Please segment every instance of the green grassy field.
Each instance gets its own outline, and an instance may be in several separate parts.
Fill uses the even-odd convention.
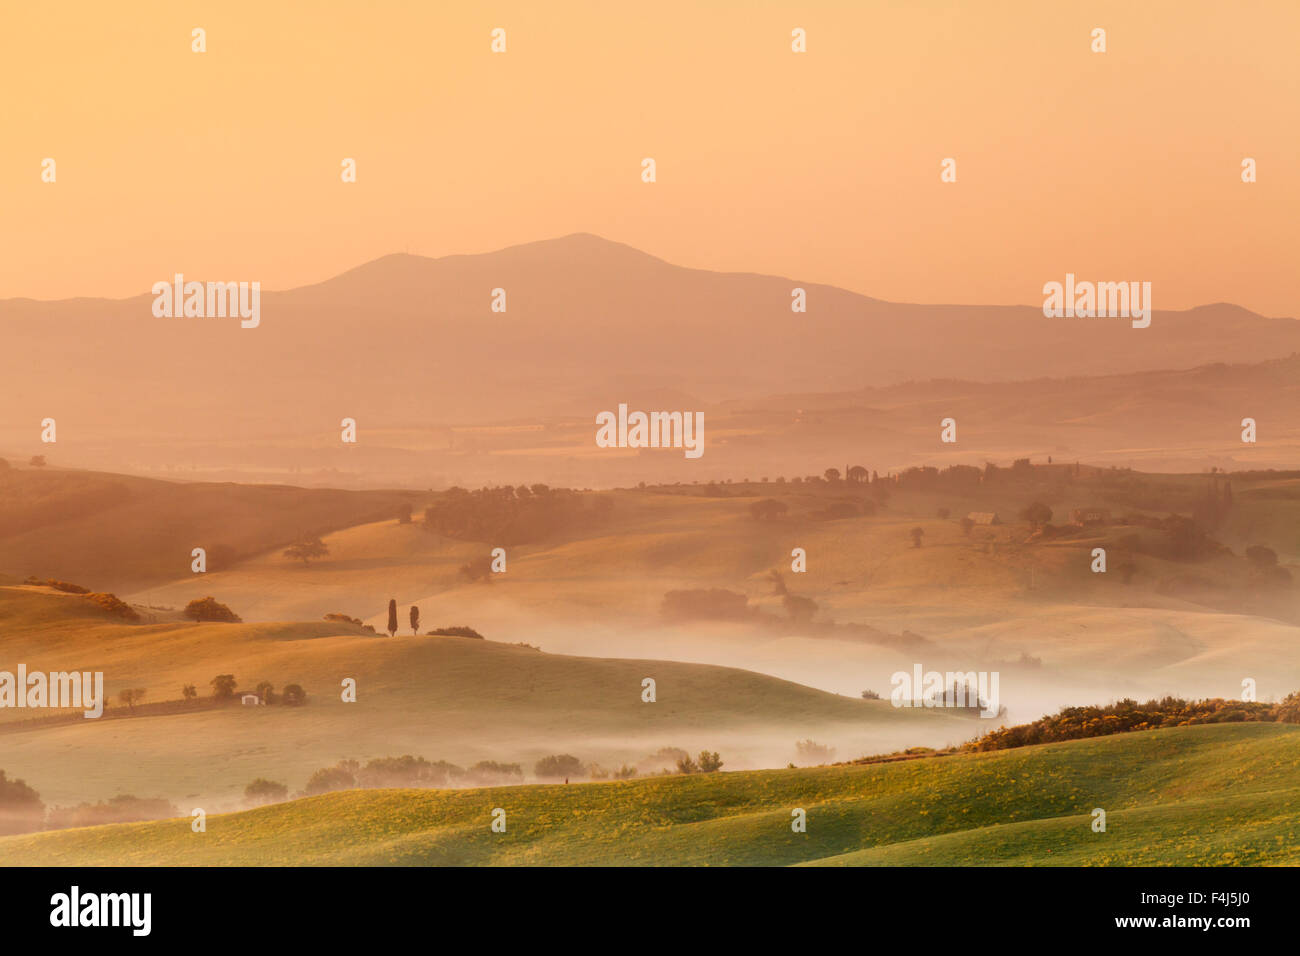
[[[445,791],[394,790],[341,792],[208,819],[206,833],[192,833],[188,819],[80,829],[0,839],[0,863],[8,865],[897,865],[901,864],[1168,865],[1300,864],[1300,727],[1268,724],[1222,724],[1143,732],[1015,750],[882,764],[648,778],[616,783]],[[1106,833],[1093,833],[1091,812],[1098,806],[1108,812]],[[490,826],[493,808],[506,810],[507,833],[492,833]],[[807,811],[807,833],[791,832],[791,811]]]
[[[1279,826],[1285,848],[1290,820],[1269,800],[1257,813],[1240,791],[1190,790],[1171,807],[1164,790],[1133,773],[1104,843],[1073,842],[1075,827],[1100,801],[1088,803],[1129,741],[1083,743],[1067,776],[1092,780],[1071,805],[984,804],[990,793],[1011,800],[1018,784],[992,783],[976,796],[955,789],[949,773],[985,774],[984,757],[927,762],[928,789],[981,821],[976,827],[874,829],[890,805],[930,823],[915,795],[861,789],[907,781],[917,766],[733,774],[799,762],[795,742],[810,737],[843,759],[910,746],[960,743],[984,729],[970,718],[858,699],[866,687],[889,696],[889,675],[898,669],[996,670],[1012,722],[1028,721],[1065,703],[1163,695],[1237,696],[1243,677],[1256,678],[1261,699],[1276,699],[1300,687],[1297,627],[1288,617],[1202,603],[1160,590],[1160,581],[1189,571],[1238,590],[1249,573],[1240,546],[1300,526],[1300,484],[1291,479],[1236,481],[1237,504],[1222,537],[1239,551],[1183,565],[1140,554],[1133,582],[1089,571],[1090,548],[1118,545],[1127,525],[1034,542],[1024,521],[964,533],[956,518],[968,508],[1013,513],[1031,497],[1045,496],[1059,516],[1075,505],[1134,508],[1127,477],[1055,488],[1051,475],[962,497],[922,491],[893,494],[875,515],[820,521],[814,513],[843,490],[801,485],[728,486],[728,498],[627,490],[603,492],[614,504],[602,521],[509,550],[509,571],[488,581],[468,582],[458,567],[487,553],[488,543],[452,540],[371,512],[395,509],[397,499],[238,486],[175,486],[132,478],[106,498],[97,482],[24,475],[23,527],[0,528],[0,552],[41,539],[40,563],[21,567],[96,587],[132,548],[177,569],[161,584],[161,565],[113,571],[148,584],[125,598],[157,608],[211,594],[245,617],[245,624],[194,624],[167,610],[148,611],[150,624],[126,625],[90,608],[79,598],[6,580],[0,590],[0,668],[103,670],[110,693],[145,687],[148,704],[177,699],[184,683],[207,695],[212,676],[231,672],[245,690],[262,681],[305,686],[310,704],[302,709],[217,707],[113,719],[85,721],[11,729],[28,711],[0,711],[0,769],[29,782],[52,807],[134,793],[219,813],[241,808],[243,788],[258,776],[301,789],[311,772],[340,760],[413,754],[466,766],[485,759],[531,766],[541,756],[566,752],[608,768],[637,763],[661,747],[720,750],[728,772],[718,777],[514,791],[524,816],[504,839],[480,845],[474,792],[406,794],[438,822],[430,832],[394,833],[399,855],[436,846],[469,863],[507,852],[541,860],[611,861],[609,846],[570,833],[559,843],[527,821],[589,816],[623,834],[629,862],[664,852],[688,862],[1105,862],[1100,846],[1122,859],[1176,858],[1200,810],[1241,821],[1203,834],[1202,843],[1230,852]],[[773,814],[772,786],[807,789],[823,824],[797,844],[817,852],[784,856],[743,836]],[[818,602],[818,621],[857,622],[929,639],[906,649],[772,623],[786,614],[768,572],[779,568],[790,591]],[[769,621],[667,621],[659,610],[665,590],[703,586],[740,591]],[[470,624],[494,640],[375,635],[319,618],[340,611],[383,627],[388,598],[422,607],[423,629]],[[329,555],[305,568],[265,545],[299,523],[329,519]],[[188,544],[227,542],[236,531],[244,558],[204,575],[188,572]],[[689,833],[632,811],[663,796],[699,813]],[[1191,475],[1163,477],[1143,494],[1160,504],[1185,499],[1206,481]],[[364,817],[390,794],[348,794],[304,804],[329,821],[339,800]],[[755,522],[748,505],[769,493],[789,505],[786,519]],[[1213,781],[1234,755],[1216,752],[1194,780]],[[807,549],[808,573],[789,572],[791,548]],[[658,703],[639,700],[643,677],[658,681]],[[338,699],[345,676],[358,681],[357,704]],[[1144,836],[1120,823],[1147,815]],[[372,853],[343,840],[341,854]],[[555,811],[559,792],[578,805]]]

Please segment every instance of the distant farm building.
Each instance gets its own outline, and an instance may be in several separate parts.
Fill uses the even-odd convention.
[[[982,525],[991,526],[1003,524],[997,513],[993,512],[971,512],[966,516],[976,525]]]
[[[1080,526],[1103,524],[1109,524],[1111,519],[1110,510],[1101,508],[1076,508],[1071,511],[1071,523]]]
[[[253,706],[262,704],[262,700],[257,694],[251,693],[242,694],[241,701],[241,705],[246,706]]]

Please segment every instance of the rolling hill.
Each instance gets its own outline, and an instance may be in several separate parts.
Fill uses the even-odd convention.
[[[102,671],[112,702],[103,719],[17,724],[43,714],[24,709],[0,710],[2,769],[31,783],[48,802],[63,804],[123,794],[206,800],[209,808],[237,806],[245,785],[260,776],[300,788],[312,772],[344,758],[368,759],[407,753],[466,766],[486,759],[532,766],[543,755],[567,752],[607,767],[635,762],[665,746],[718,750],[731,767],[782,765],[796,759],[796,741],[810,737],[848,754],[960,742],[977,734],[980,722],[950,711],[896,709],[887,702],[844,697],[744,670],[687,663],[569,656],[544,653],[526,645],[450,637],[374,636],[346,623],[200,624],[171,618],[140,624],[117,623],[79,597],[31,587],[0,587],[0,669]],[[182,706],[181,687],[193,682],[206,697],[211,678],[231,673],[244,691],[267,679],[278,689],[296,682],[309,694],[306,707]],[[125,688],[145,688],[147,702],[177,701],[161,715],[146,707],[135,717],[115,696]],[[642,703],[642,680],[657,681],[657,702]],[[356,703],[341,701],[343,679],[356,680]]]
[[[175,608],[210,593],[251,623],[318,622],[327,613],[341,612],[382,628],[388,599],[422,607],[426,627],[469,624],[496,641],[525,642],[556,653],[736,666],[855,697],[865,688],[887,693],[890,674],[921,659],[928,667],[999,670],[1013,719],[1026,720],[1066,703],[1133,695],[1236,696],[1245,677],[1258,680],[1261,695],[1281,696],[1300,686],[1296,588],[1261,588],[1244,550],[1262,544],[1300,574],[1300,480],[1288,474],[1148,475],[1057,463],[957,488],[936,484],[898,487],[868,515],[820,518],[829,503],[873,496],[850,484],[739,481],[710,488],[686,484],[597,493],[612,504],[601,519],[508,548],[508,573],[471,583],[459,568],[488,554],[495,542],[453,539],[423,530],[420,511],[437,492],[346,492],[151,480],[83,472],[25,469],[0,472],[0,486],[12,490],[0,508],[0,571],[20,580],[29,573],[118,593],[135,604]],[[1045,501],[1063,524],[1072,508],[1097,507],[1161,519],[1170,512],[1193,513],[1211,488],[1230,484],[1235,498],[1212,535],[1233,551],[1188,561],[1131,549],[1160,546],[1165,534],[1119,523],[1037,542],[1017,516],[1029,501]],[[783,569],[788,589],[817,603],[816,621],[866,625],[888,635],[917,634],[931,641],[918,653],[847,630],[757,626],[756,621],[667,621],[659,611],[667,590],[715,587],[743,594],[770,622],[787,616],[768,574]],[[330,554],[306,567],[281,555],[282,547],[304,527],[323,530]],[[957,518],[971,511],[1001,513],[1009,524],[964,534]],[[780,521],[755,522],[749,505],[773,497],[789,509]],[[1100,545],[1112,554],[1111,574],[1091,573],[1091,550]],[[190,572],[190,549],[200,544],[209,550],[209,573]],[[810,556],[806,574],[787,572],[795,546]],[[394,516],[400,503],[413,504],[417,521],[400,525]],[[912,547],[913,527],[922,528],[925,547]],[[1130,560],[1135,571],[1128,581],[1119,570]],[[190,673],[184,683],[212,677]]]
[[[206,576],[201,585],[250,620],[312,620],[338,610],[383,628],[387,595],[420,607],[429,622],[470,624],[494,639],[522,640],[562,653],[729,664],[853,696],[867,688],[886,693],[891,674],[920,660],[928,667],[1000,670],[1004,701],[1021,721],[1065,704],[1123,696],[1237,696],[1244,678],[1256,679],[1261,695],[1283,696],[1300,686],[1300,608],[1295,587],[1262,587],[1244,553],[1253,544],[1274,547],[1281,563],[1300,575],[1300,500],[1295,477],[1231,475],[1235,503],[1212,534],[1233,550],[1192,560],[1133,548],[1163,548],[1169,535],[1135,525],[1113,524],[1036,541],[1018,514],[1032,500],[1047,502],[1062,525],[1073,508],[1098,507],[1162,519],[1173,510],[1191,513],[1218,475],[1139,475],[1096,468],[1075,480],[1072,465],[1013,470],[967,488],[899,487],[871,515],[819,518],[829,502],[872,499],[860,486],[826,483],[737,482],[711,489],[689,485],[601,492],[614,503],[603,523],[508,549],[508,572],[471,583],[459,567],[488,553],[491,542],[455,540],[390,520],[343,529],[326,537],[331,555],[305,568],[271,551]],[[742,594],[771,621],[787,616],[769,573],[782,571],[786,588],[817,603],[816,619],[841,628],[759,627],[754,620],[669,622],[659,613],[666,591],[715,587]],[[193,575],[131,595],[132,600],[181,606],[196,595]],[[848,624],[863,624],[890,635],[918,634],[930,642],[909,650],[853,632]],[[1007,524],[964,533],[958,519],[970,511],[1002,513]],[[761,523],[750,516],[750,504],[771,497],[788,506],[784,519]],[[1108,574],[1092,573],[1092,550],[1100,545],[1111,553]],[[809,555],[806,574],[788,571],[795,546]],[[910,529],[922,528],[924,547],[913,547]]]
[[[207,549],[209,571],[233,565],[237,560],[274,548],[283,548],[305,533],[320,533],[397,514],[400,505],[420,502],[409,492],[340,490],[159,480],[107,473],[37,468],[0,468],[0,572],[16,576],[54,577],[100,590],[128,591],[189,573],[195,546]]]
[[[790,865],[1259,865],[1300,863],[1300,726],[1237,724],[1173,728],[996,752],[882,764],[648,778],[616,783],[446,791],[390,790],[338,792],[207,820],[206,833],[191,833],[189,818],[0,838],[0,863],[15,865]],[[494,807],[506,811],[507,832],[490,831]],[[806,810],[807,832],[791,832],[792,810]],[[1091,830],[1096,807],[1107,811],[1105,833]]]

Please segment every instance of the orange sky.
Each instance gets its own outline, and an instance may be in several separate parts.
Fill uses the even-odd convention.
[[[899,301],[1042,303],[1042,283],[1065,276],[1152,281],[1157,309],[1229,300],[1266,314],[1300,316],[1296,279],[1300,224],[1300,2],[1015,1],[1011,2],[682,2],[412,3],[164,2],[82,3],[7,4],[0,48],[0,296],[136,295],[178,270],[197,278],[260,280],[268,290],[313,282],[394,250],[436,255],[481,251],[576,231],[595,232],[689,266],[785,274]],[[1258,159],[1259,183],[1240,183],[1242,157]],[[357,158],[359,183],[340,182],[341,158]],[[640,182],[641,157],[657,159],[658,183]],[[958,183],[940,183],[939,162],[957,158]],[[192,27],[207,29],[208,53],[190,53]],[[491,54],[489,31],[506,28],[508,53]],[[790,53],[790,30],[807,29],[808,53]],[[1106,27],[1109,52],[1092,54],[1089,32]],[[57,160],[57,184],[40,182],[42,158]]]

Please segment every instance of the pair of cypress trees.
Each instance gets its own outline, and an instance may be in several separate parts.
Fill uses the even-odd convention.
[[[390,599],[388,610],[388,620],[387,629],[391,636],[395,636],[398,627],[397,604],[395,599]],[[418,635],[420,616],[419,608],[416,606],[411,606],[409,615],[410,625],[414,634]]]

